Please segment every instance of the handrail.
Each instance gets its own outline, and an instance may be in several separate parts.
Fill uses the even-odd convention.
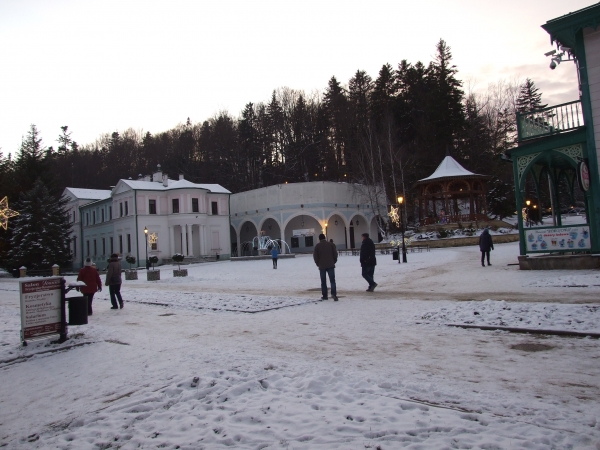
[[[521,141],[559,133],[576,129],[585,126],[582,106],[580,100],[570,102],[538,110],[520,113],[517,113],[518,140]]]

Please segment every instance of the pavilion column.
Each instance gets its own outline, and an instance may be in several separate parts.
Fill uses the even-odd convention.
[[[193,235],[194,237],[193,229],[194,231],[194,225],[192,224],[193,225],[189,225],[189,247],[188,256],[193,257],[194,257],[194,240]]]
[[[185,224],[185,229],[183,226],[182,229],[182,233],[184,234],[182,243],[183,251],[184,256],[189,256],[188,245],[188,224]]]
[[[168,227],[169,233],[169,241],[170,255],[174,255],[175,253],[175,243],[174,230],[174,226],[170,226]]]

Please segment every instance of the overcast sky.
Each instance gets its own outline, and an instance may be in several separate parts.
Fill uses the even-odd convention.
[[[539,27],[546,21],[593,4],[591,0],[453,0],[385,0],[358,1],[304,0],[212,0],[0,0],[0,149],[5,155],[17,151],[31,124],[37,125],[46,146],[54,145],[63,125],[67,125],[78,144],[92,143],[102,134],[132,128],[155,133],[167,130],[189,118],[194,122],[204,121],[223,109],[237,117],[247,102],[267,102],[273,90],[282,87],[321,92],[332,75],[345,85],[357,69],[364,70],[375,79],[382,65],[389,62],[394,68],[403,59],[427,64],[434,56],[436,44],[441,37],[450,45],[459,78],[481,90],[495,80],[531,77],[543,93],[543,101],[551,105],[578,99],[575,65],[567,61],[552,72],[544,53],[552,49],[548,33]]]

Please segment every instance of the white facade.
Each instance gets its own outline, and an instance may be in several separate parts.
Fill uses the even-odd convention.
[[[378,195],[378,199],[364,186],[346,183],[328,182],[306,182],[303,183],[280,184],[231,195],[231,241],[234,255],[241,256],[256,253],[251,244],[253,238],[260,235],[269,236],[272,240],[282,239],[289,245],[292,252],[310,252],[318,240],[318,234],[323,233],[341,249],[360,247],[362,233],[368,232],[377,243],[378,231],[376,220],[377,214],[387,221],[387,200],[383,194]],[[288,252],[284,245],[283,251]]]
[[[590,99],[591,103],[594,134],[596,149],[600,149],[600,30],[596,30],[589,28],[584,28],[585,55],[587,64],[587,74],[588,78]],[[598,165],[600,168],[600,152],[597,152]]]
[[[136,265],[145,266],[147,257],[156,256],[161,260],[169,259],[177,252],[190,259],[217,255],[223,259],[228,259],[231,253],[229,234],[229,191],[217,184],[195,184],[184,179],[172,180],[158,172],[150,179],[131,180],[121,179],[112,190],[108,198],[85,204],[79,208],[81,217],[81,244],[79,248],[82,257],[77,259],[79,268],[83,258],[91,257],[100,269],[106,266],[106,261],[113,251],[124,256],[133,255],[137,261]]]

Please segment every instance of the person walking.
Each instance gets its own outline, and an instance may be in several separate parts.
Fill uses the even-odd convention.
[[[93,314],[92,304],[94,295],[98,290],[98,292],[102,291],[102,283],[99,274],[92,261],[91,258],[87,257],[84,263],[84,267],[79,270],[77,281],[81,281],[85,283],[86,287],[81,287],[80,290],[84,297],[86,297],[88,302],[88,317]]]
[[[479,245],[481,253],[481,265],[485,268],[484,259],[487,258],[487,265],[491,267],[490,258],[490,250],[494,249],[492,238],[489,232],[488,228],[485,228],[481,234],[479,240]]]
[[[120,291],[122,282],[121,273],[121,265],[119,259],[118,254],[114,253],[111,256],[106,275],[105,285],[109,287],[109,292],[112,306],[111,309],[120,309],[117,305],[117,299],[122,310],[124,306]]]
[[[369,233],[362,233],[362,242],[360,250],[360,262],[362,269],[362,277],[368,282],[369,286],[366,291],[372,293],[377,286],[378,285],[374,280],[374,274],[376,263],[375,248],[375,244],[369,237]]]
[[[273,264],[273,269],[277,269],[277,264],[279,252],[276,246],[274,245],[273,244],[271,251],[272,260]]]
[[[326,279],[328,275],[331,287],[331,296],[334,301],[338,301],[335,278],[335,265],[338,258],[338,254],[335,245],[327,241],[324,234],[319,234],[319,242],[315,247],[313,253],[313,258],[320,272],[322,297],[322,300],[328,300],[328,293]]]

